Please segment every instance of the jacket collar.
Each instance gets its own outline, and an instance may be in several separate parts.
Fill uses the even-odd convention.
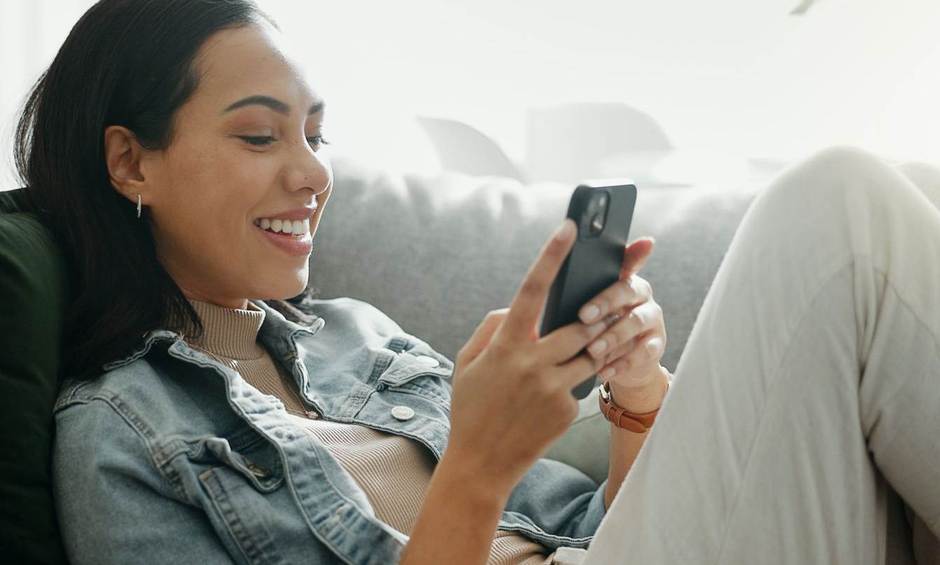
[[[325,324],[325,319],[308,312],[314,319],[310,326],[303,325],[289,320],[281,313],[259,299],[250,301],[265,312],[265,318],[258,334],[259,340],[265,345],[283,355],[294,349],[290,340],[297,334],[315,335]],[[125,357],[105,363],[102,367],[103,371],[107,372],[127,365],[146,355],[156,345],[164,345],[168,347],[178,342],[177,348],[191,349],[179,332],[166,329],[156,329],[143,333],[142,342],[130,353]]]

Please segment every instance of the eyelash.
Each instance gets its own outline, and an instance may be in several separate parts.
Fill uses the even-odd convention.
[[[262,146],[277,140],[272,136],[238,136],[251,145],[256,146]],[[328,145],[331,143],[321,135],[309,137],[307,138],[308,144],[313,139],[319,139],[319,144]]]

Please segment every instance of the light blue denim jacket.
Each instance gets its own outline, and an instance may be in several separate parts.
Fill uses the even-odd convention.
[[[73,563],[340,563],[385,565],[396,563],[408,538],[377,519],[363,491],[319,442],[290,422],[280,401],[253,388],[234,371],[184,342],[177,332],[158,330],[147,333],[140,348],[124,359],[107,364],[103,376],[91,382],[65,382],[55,407],[54,489],[65,545]],[[317,317],[310,327],[296,324],[260,301],[254,302],[266,312],[258,339],[291,374],[310,407],[327,420],[358,424],[418,440],[439,460],[447,446],[453,363],[370,304],[351,298],[312,301],[307,311]],[[561,546],[586,548],[604,515],[603,488],[573,466],[541,458],[513,490],[497,528],[518,532],[552,550]],[[396,406],[410,406],[415,416],[396,420],[391,411]],[[432,357],[440,363],[434,366],[421,357]]]

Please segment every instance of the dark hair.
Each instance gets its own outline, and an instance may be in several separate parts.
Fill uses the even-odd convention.
[[[111,186],[104,153],[104,129],[111,125],[122,125],[133,131],[140,143],[148,149],[166,149],[173,137],[173,117],[196,89],[200,80],[193,61],[198,50],[214,32],[265,21],[276,28],[276,23],[250,0],[101,0],[89,9],[74,26],[47,70],[40,76],[28,94],[16,129],[14,149],[16,169],[23,184],[23,209],[35,214],[50,230],[65,254],[69,285],[69,300],[65,315],[63,365],[66,376],[90,379],[100,374],[102,364],[128,354],[151,329],[166,328],[197,335],[204,331],[197,313],[158,260],[149,222],[137,220],[135,206]],[[298,307],[318,294],[310,287],[296,298],[264,301],[293,321],[307,323],[313,319]]]

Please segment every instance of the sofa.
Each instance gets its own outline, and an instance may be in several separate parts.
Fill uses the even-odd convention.
[[[405,329],[452,359],[489,310],[507,306],[542,244],[564,217],[573,186],[556,183],[525,184],[506,177],[477,177],[454,173],[404,173],[377,169],[348,156],[334,160],[334,191],[319,227],[311,258],[311,283],[323,298],[348,296],[367,301],[385,312]],[[0,452],[0,555],[15,562],[64,563],[55,520],[50,484],[49,451],[53,435],[51,407],[55,396],[62,315],[67,288],[61,254],[45,229],[28,214],[16,213],[16,191],[0,192],[0,311],[0,415],[3,431]],[[654,253],[639,274],[652,283],[656,300],[663,308],[669,337],[662,364],[674,371],[700,306],[738,224],[754,196],[766,182],[734,187],[703,184],[692,187],[639,187],[631,239],[648,234],[657,238]],[[582,401],[579,416],[567,433],[550,448],[545,456],[575,466],[599,483],[606,477],[609,427],[597,410],[596,392]]]

